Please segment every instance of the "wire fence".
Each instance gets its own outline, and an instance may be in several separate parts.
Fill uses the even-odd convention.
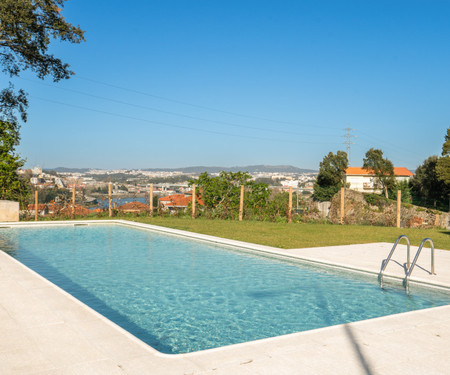
[[[429,227],[434,226],[449,227],[449,214],[433,210],[426,209],[401,202],[401,190],[398,191],[396,200],[388,200],[380,196],[366,195],[342,188],[330,202],[318,202],[300,195],[291,188],[287,190],[256,191],[244,186],[236,186],[222,195],[212,195],[193,184],[191,191],[165,196],[157,195],[152,188],[148,194],[122,197],[113,195],[110,184],[108,194],[99,196],[93,201],[86,201],[83,192],[73,188],[71,196],[46,202],[40,199],[40,193],[37,189],[34,194],[34,203],[28,202],[22,208],[20,215],[21,220],[62,220],[84,218],[100,219],[104,218],[163,217],[171,216],[213,219],[242,220],[251,220],[292,223],[317,222],[326,222],[343,225],[354,224],[406,227]]]
[[[236,189],[238,193],[233,193],[225,197],[218,197],[217,201],[213,203],[206,199],[206,195],[193,184],[191,191],[165,196],[154,192],[152,185],[150,192],[144,195],[140,194],[121,196],[112,194],[111,184],[109,184],[108,194],[98,195],[95,200],[86,200],[83,191],[73,186],[70,196],[58,197],[49,201],[46,200],[42,191],[34,190],[33,201],[27,200],[20,211],[21,220],[60,220],[80,218],[132,217],[141,216],[149,217],[156,216],[188,216],[194,218],[202,217],[210,219],[253,220],[291,222],[317,220],[321,219],[319,212],[312,201],[290,188],[285,191],[279,189],[270,191],[270,195],[262,199],[256,200],[251,190],[242,185]]]

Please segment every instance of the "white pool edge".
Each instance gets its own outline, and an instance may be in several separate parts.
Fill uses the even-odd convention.
[[[339,270],[355,273],[360,273],[365,275],[378,277],[379,272],[363,267],[355,267],[344,263],[324,261],[319,259],[286,253],[290,249],[283,249],[241,241],[222,238],[214,236],[149,224],[125,220],[110,219],[106,220],[86,220],[58,221],[24,222],[0,222],[0,231],[2,227],[23,227],[46,226],[73,225],[81,224],[84,225],[95,224],[100,225],[117,224],[139,228],[205,242],[229,246],[234,248],[241,249],[263,255],[269,255],[275,257],[323,267],[333,268]],[[446,290],[450,290],[450,283],[439,283],[428,280],[412,275],[409,280],[410,284],[418,284],[427,287]],[[402,281],[405,277],[391,273],[388,271],[384,273],[384,279]],[[434,249],[437,251],[446,251],[448,250]],[[360,245],[368,245],[367,243]]]
[[[417,314],[422,314],[428,310],[437,311],[441,310],[450,312],[450,305],[412,311],[344,324],[326,327],[257,340],[183,354],[166,354],[158,351],[133,335],[62,289],[9,255],[4,253],[13,261],[32,274],[46,283],[59,293],[63,295],[82,308],[87,310],[105,323],[117,330],[124,336],[140,345],[152,355],[162,358],[172,359],[181,358],[192,358],[236,349],[249,348],[266,344],[281,344],[290,338],[300,338],[320,333],[336,331],[340,327],[349,325],[356,326],[367,324],[379,324],[386,320],[390,320],[394,317],[405,317]],[[88,220],[84,221],[35,222],[0,223],[0,227],[27,227],[84,224],[120,224],[189,238],[241,248],[308,263],[367,274],[376,275],[372,270],[358,269],[344,264],[334,263],[327,263],[320,260],[285,254],[276,248],[233,240],[226,239],[148,224],[139,223],[122,220]],[[450,285],[432,285],[426,281],[424,282],[431,287],[436,286],[448,289]],[[413,279],[410,281],[425,284],[419,279]],[[396,275],[385,274],[396,279],[401,279]]]

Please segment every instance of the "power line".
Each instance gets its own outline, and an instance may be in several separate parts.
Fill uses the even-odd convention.
[[[336,130],[336,128],[317,125],[309,125],[301,124],[293,122],[272,119],[256,116],[239,113],[205,106],[188,102],[178,100],[156,95],[141,91],[120,86],[113,84],[100,81],[89,78],[76,75],[73,77],[83,80],[91,82],[97,84],[107,86],[141,95],[155,98],[166,101],[184,105],[201,109],[235,116],[240,117],[248,118],[256,120],[269,122],[281,124],[315,128],[330,129]]]
[[[356,131],[369,139],[378,141],[378,142],[398,151],[400,150],[407,153],[411,155],[416,155],[409,149],[407,149],[403,147],[400,143],[395,144],[390,142],[385,139],[381,139],[379,138],[359,130]]]
[[[45,86],[55,88],[61,90],[78,94],[115,103],[152,111],[158,112],[175,116],[197,120],[212,123],[246,129],[262,131],[279,133],[295,135],[302,136],[313,136],[322,137],[323,134],[300,133],[289,131],[282,130],[278,129],[275,130],[246,125],[237,124],[218,120],[205,119],[200,117],[183,114],[171,111],[162,110],[157,108],[127,102],[111,98],[109,98],[72,89],[60,87],[56,85],[48,84],[40,81],[32,80],[20,77],[20,79],[30,82],[34,83],[38,83]]]
[[[268,138],[254,136],[240,135],[233,134],[206,129],[203,129],[167,123],[165,122],[149,120],[131,116],[86,107],[62,102],[31,95],[31,97],[40,100],[52,103],[75,108],[108,115],[118,117],[125,118],[131,120],[149,123],[159,125],[189,130],[192,130],[204,133],[241,138],[262,140],[266,141],[275,142],[283,142],[299,144],[299,143],[312,144],[336,144],[333,142],[303,142],[295,140],[288,140]]]
[[[220,113],[228,114],[240,117],[281,124],[323,129],[328,129],[337,130],[337,128],[318,125],[306,125],[287,121],[270,119],[262,117],[255,116],[233,112],[210,107],[182,101],[160,96],[137,90],[132,89],[109,83],[100,81],[86,77],[76,75],[75,78],[95,83],[96,84],[107,86],[126,91],[171,102]],[[354,131],[368,137],[372,140],[377,140],[378,142],[398,151],[404,151],[411,155],[414,155],[411,151],[404,148],[400,145],[390,143],[384,139],[382,140],[367,133],[361,132],[363,131],[350,128],[348,124],[349,132]],[[353,143],[350,138],[355,138],[358,136],[349,133],[349,139],[347,139],[347,133],[345,134],[346,140],[344,143],[346,146],[348,157],[350,158],[350,147]],[[278,131],[281,133],[284,131]]]
[[[277,120],[243,114],[219,109],[173,99],[156,95],[141,91],[128,88],[105,82],[100,81],[85,77],[75,76],[75,78],[126,91],[171,102],[216,112],[228,114],[241,117],[281,124],[316,128],[337,130],[336,128],[317,125],[306,125],[287,121]],[[274,132],[288,134],[303,136],[317,136],[314,134],[303,134],[281,130],[273,130],[245,125],[240,125],[223,121],[207,119],[159,109],[125,102],[117,100],[66,88],[62,88],[40,82],[18,77],[18,78],[32,82],[38,82],[45,85],[72,92],[100,99],[140,108],[192,119],[225,125],[262,131]],[[414,153],[396,144],[392,144],[384,139],[382,140],[360,130],[355,131],[373,140],[377,140],[378,142],[398,151],[404,151],[411,155]],[[350,140],[356,136],[350,133],[355,130],[347,126],[346,131],[344,144],[346,145],[347,153],[350,157],[351,146],[355,143]],[[335,143],[305,142],[295,141],[295,143],[328,144],[335,144]],[[223,133],[220,134],[236,137],[240,136]],[[259,139],[268,140],[267,138],[257,137],[252,138]],[[83,109],[97,111],[89,108],[78,107]],[[184,127],[184,128],[201,131],[199,129]],[[147,121],[149,120],[136,119],[140,121]],[[166,124],[168,126],[182,126]],[[106,114],[109,112],[101,111],[99,111]],[[212,131],[201,130],[211,133]],[[70,104],[59,103],[65,105]],[[279,141],[285,142],[283,139]],[[219,135],[219,132],[214,133]],[[117,116],[124,116],[119,114]]]

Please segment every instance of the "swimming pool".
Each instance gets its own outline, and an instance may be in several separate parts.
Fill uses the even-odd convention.
[[[374,279],[257,255],[231,248],[120,225],[91,225],[82,227],[67,226],[32,228],[5,228],[0,231],[0,247],[22,262],[156,349],[165,353],[183,353],[359,320],[450,303],[450,295],[433,291],[416,291],[407,297],[402,289],[381,290]]]

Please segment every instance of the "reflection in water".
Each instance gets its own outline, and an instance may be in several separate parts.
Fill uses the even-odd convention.
[[[167,353],[183,353],[355,321],[405,311],[450,303],[450,296],[426,292],[406,296],[403,290],[380,290],[375,278],[368,278],[257,255],[231,248],[162,234],[152,231],[116,225],[67,226],[50,226],[43,228],[0,229],[0,247],[31,268],[152,346]]]

